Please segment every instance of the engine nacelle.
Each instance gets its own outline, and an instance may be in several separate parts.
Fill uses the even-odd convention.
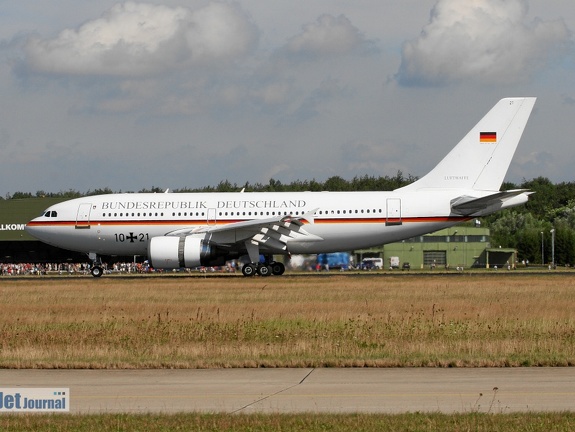
[[[162,236],[152,238],[149,243],[148,252],[152,267],[160,269],[168,269],[191,268],[207,265],[217,257],[209,244],[201,238],[193,236],[180,237],[178,236]]]

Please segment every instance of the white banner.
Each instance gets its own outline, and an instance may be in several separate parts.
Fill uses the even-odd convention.
[[[69,412],[70,408],[70,393],[69,388],[0,388],[0,412]]]

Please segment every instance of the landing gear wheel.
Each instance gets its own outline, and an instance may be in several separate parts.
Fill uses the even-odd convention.
[[[285,265],[279,262],[272,262],[271,265],[272,274],[277,276],[282,275],[285,271]]]
[[[244,276],[249,277],[254,276],[256,273],[256,266],[250,263],[251,264],[245,264],[242,268],[242,272]]]
[[[271,276],[272,274],[272,270],[271,266],[264,264],[263,264],[258,267],[257,271],[260,276],[265,276],[263,277]]]
[[[98,266],[93,266],[91,270],[91,273],[93,277],[101,277],[103,273],[103,269],[102,268]]]

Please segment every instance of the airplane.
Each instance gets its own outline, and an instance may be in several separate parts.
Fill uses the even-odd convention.
[[[273,260],[273,255],[314,254],[367,248],[418,236],[527,202],[530,191],[525,189],[499,191],[536,100],[532,97],[502,98],[428,174],[408,185],[392,191],[352,192],[248,192],[216,193],[128,193],[88,196],[53,205],[26,225],[25,230],[34,237],[46,243],[62,248],[86,253],[93,262],[91,273],[95,278],[102,275],[101,255],[134,255],[147,256],[153,268],[169,270],[204,266],[223,265],[226,261],[247,256],[250,261],[241,268],[244,276],[266,276],[283,274],[286,266]]]

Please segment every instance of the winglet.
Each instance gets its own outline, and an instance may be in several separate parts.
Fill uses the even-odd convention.
[[[315,222],[315,214],[318,210],[320,208],[316,208],[303,214],[303,215],[299,217],[300,220],[304,220],[308,222],[310,224],[314,224]]]
[[[297,225],[301,226],[306,222],[310,224],[314,224],[315,220],[315,214],[319,208],[317,208],[303,214],[300,216],[296,216],[290,215],[284,216],[281,220],[281,222],[295,223]]]

